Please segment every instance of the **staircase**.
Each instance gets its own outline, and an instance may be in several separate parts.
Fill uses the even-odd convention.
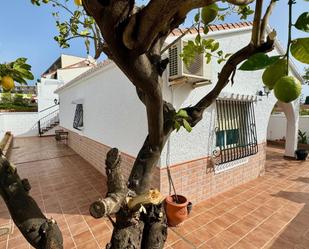
[[[46,113],[48,109],[50,112],[38,120],[38,126],[39,136],[53,135],[55,135],[47,132],[51,130],[55,127],[59,125],[59,104],[56,105],[52,106],[41,111],[40,110],[40,114],[45,113]]]

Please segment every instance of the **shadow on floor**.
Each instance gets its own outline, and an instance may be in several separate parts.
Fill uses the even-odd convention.
[[[309,229],[308,225],[309,219],[309,194],[302,192],[296,192],[280,191],[274,196],[283,198],[292,202],[300,204],[305,204],[299,212],[291,209],[290,212],[296,212],[296,215],[284,229],[280,234],[280,235],[275,238],[272,244],[269,248],[274,249],[305,249],[309,248]],[[309,183],[308,178],[296,179],[299,180],[305,180],[306,185]]]

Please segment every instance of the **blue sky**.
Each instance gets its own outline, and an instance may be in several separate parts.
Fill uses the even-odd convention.
[[[31,4],[30,0],[11,0],[2,2],[0,20],[1,25],[0,46],[0,62],[5,62],[13,60],[19,57],[27,57],[31,66],[36,79],[40,78],[40,74],[63,53],[80,56],[87,56],[84,45],[83,40],[77,40],[71,43],[70,49],[60,49],[57,44],[52,38],[57,34],[54,19],[51,14],[53,8],[47,4],[40,7],[36,7]],[[270,23],[277,31],[279,39],[285,46],[287,40],[288,0],[279,0],[271,18]],[[297,4],[294,7],[294,21],[303,12],[309,9],[309,3],[304,0],[297,0]],[[300,37],[304,37],[308,34],[298,31],[293,31],[293,38]],[[232,16],[227,19],[226,22],[236,22],[240,21],[238,17]],[[186,22],[187,26],[191,24],[193,14],[190,14]],[[302,72],[305,65],[298,63],[297,65]],[[144,3],[148,1],[140,1]],[[265,3],[269,2],[266,0]]]

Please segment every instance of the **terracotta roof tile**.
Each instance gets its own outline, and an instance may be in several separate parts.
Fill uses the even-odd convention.
[[[209,26],[209,30],[213,32],[214,31],[224,30],[237,29],[246,27],[250,27],[252,26],[252,22],[241,22],[237,23],[229,23],[223,24],[211,25]],[[188,31],[188,28],[181,29],[179,28],[174,29],[170,34],[170,36],[178,36],[187,32],[187,33],[192,34],[198,33],[198,30],[195,26],[194,28],[190,28]],[[203,32],[204,28],[200,28],[200,32]]]

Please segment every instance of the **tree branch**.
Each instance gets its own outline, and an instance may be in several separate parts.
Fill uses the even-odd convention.
[[[266,42],[257,47],[251,43],[246,46],[231,56],[225,64],[222,69],[218,76],[218,80],[217,83],[213,89],[194,106],[185,108],[187,111],[191,119],[191,126],[195,126],[202,118],[204,110],[212,104],[214,100],[218,97],[223,88],[226,86],[229,81],[229,79],[240,63],[248,58],[253,55],[260,52],[267,52],[273,50],[274,38],[269,36]]]
[[[260,24],[262,12],[263,2],[263,0],[257,0],[256,3],[254,16],[252,32],[252,36],[251,40],[252,42],[255,46],[259,46],[260,44],[260,31],[261,26]]]
[[[264,15],[261,23],[260,40],[261,42],[265,42],[266,36],[266,29],[268,25],[269,19],[274,8],[278,0],[271,0],[271,1]]]
[[[138,54],[142,54],[150,50],[154,43],[160,36],[170,32],[174,28],[183,22],[186,16],[191,10],[209,5],[218,1],[219,0],[186,0],[182,1],[176,0],[167,0],[163,1],[159,0],[151,0],[146,7],[130,17],[124,30],[123,37],[123,42],[128,49],[135,50]],[[235,5],[240,5],[249,4],[255,0],[229,0],[228,2]]]
[[[61,233],[54,219],[47,219],[41,211],[34,199],[29,195],[30,185],[27,179],[21,180],[17,173],[17,169],[2,155],[0,158],[0,193],[8,208],[14,222],[23,235],[32,246],[38,249],[63,249],[63,241]]]
[[[121,171],[120,166],[121,160],[120,153],[117,148],[112,148],[107,154],[106,160],[105,162],[106,166],[106,170],[108,191],[107,198],[106,196],[103,200],[99,200],[90,205],[90,211],[89,209],[91,215],[96,218],[100,218],[106,215],[114,214],[118,212],[123,204],[128,191],[124,180]]]

